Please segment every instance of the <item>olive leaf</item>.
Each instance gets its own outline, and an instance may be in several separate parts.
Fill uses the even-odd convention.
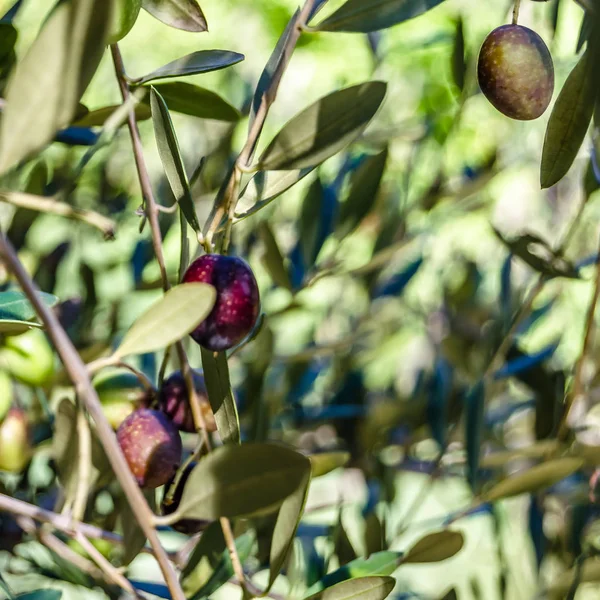
[[[568,77],[555,103],[548,123],[542,152],[541,171],[540,179],[542,188],[547,188],[555,184],[566,175],[577,155],[588,129],[593,114],[595,97],[597,93],[597,77],[600,72],[600,68],[592,53],[588,49],[583,55]]]
[[[172,288],[168,291],[144,313],[136,320],[124,337],[114,356],[121,357],[131,354],[142,354],[154,351],[170,345],[192,332],[208,315],[213,308],[216,298],[216,292],[213,286],[203,283],[185,283]]]
[[[273,282],[277,285],[291,291],[292,287],[290,278],[284,262],[284,258],[282,254],[276,239],[268,223],[264,221],[260,224],[259,231],[264,246],[263,263]]]
[[[36,318],[36,313],[35,309],[23,291],[10,291],[0,292],[0,321],[30,321]],[[58,298],[51,294],[43,292],[36,292],[37,297],[47,306],[52,307],[58,303]]]
[[[200,232],[201,228],[198,220],[177,138],[167,106],[162,98],[155,88],[151,86],[151,96],[150,100],[155,136],[159,154],[168,180],[174,196],[187,221],[194,231]]]
[[[392,577],[382,576],[371,576],[347,580],[310,596],[306,596],[304,600],[383,600],[388,597],[394,588],[396,582]]]
[[[277,509],[289,495],[297,489],[310,470],[310,463],[305,456],[288,447],[271,443],[249,443],[240,446],[231,444],[218,448],[201,460],[191,472],[184,488],[179,506],[175,514],[180,518],[214,520],[223,517],[240,517],[271,512]]]
[[[455,556],[463,547],[464,543],[464,537],[462,532],[446,530],[427,535],[412,546],[402,558],[401,564],[439,562]]]
[[[310,455],[309,456],[311,463],[312,477],[314,478],[322,476],[327,474],[338,468],[345,466],[350,459],[350,454],[347,452],[340,451],[338,452],[326,452]]]
[[[121,506],[119,513],[119,519],[123,533],[124,545],[123,554],[121,559],[124,565],[128,565],[134,560],[146,543],[146,536],[138,523],[129,503],[123,494]],[[156,498],[155,489],[143,490],[144,497],[153,513],[156,509]]]
[[[309,588],[306,593],[306,597],[310,597],[328,588],[346,580],[356,578],[361,578],[369,576],[386,576],[390,575],[397,569],[401,562],[403,554],[401,552],[385,551],[372,554],[369,558],[360,558],[352,561],[340,568],[328,574]]]
[[[204,376],[210,403],[214,414],[218,432],[224,444],[238,444],[240,440],[240,430],[238,413],[230,382],[227,358],[225,352],[214,353],[201,347],[201,353]]]
[[[204,15],[197,1],[195,0],[142,0],[142,7],[150,14],[158,20],[174,28],[191,32],[202,32],[207,31],[207,23]]]
[[[532,492],[549,487],[582,468],[585,463],[584,458],[572,457],[564,457],[539,464],[527,470],[511,476],[498,483],[482,495],[481,499],[486,502],[491,502],[525,493]]]
[[[229,122],[238,121],[241,115],[239,111],[220,96],[212,91],[190,83],[179,81],[154,84],[154,89],[163,99],[169,110],[183,114],[200,118]]]
[[[385,96],[387,84],[380,81],[371,81],[334,92],[321,99],[291,119],[275,137],[262,154],[258,162],[258,168],[262,170],[290,170],[314,167],[334,155],[361,134],[378,110]]]
[[[0,173],[4,172],[43,147],[53,139],[57,131],[70,123],[75,116],[81,96],[87,87],[99,64],[103,54],[110,24],[111,3],[92,0],[66,0],[57,3],[25,56],[18,63],[8,82],[5,94],[6,103],[0,129]]]
[[[132,80],[134,84],[141,85],[157,79],[162,79],[175,77],[192,75],[219,70],[236,64],[244,60],[244,55],[235,52],[223,50],[205,50],[192,53],[169,63],[142,77]]]
[[[476,487],[479,468],[482,436],[483,435],[485,408],[485,385],[482,379],[470,390],[465,400],[466,406],[466,414],[465,429],[467,433],[466,445],[468,473],[467,471],[467,478],[472,488]]]
[[[111,105],[81,114],[72,124],[74,127],[102,127],[105,123],[122,105]],[[141,103],[136,105],[134,109],[136,121],[148,120],[152,117],[150,107],[145,104]]]
[[[367,33],[387,28],[416,17],[441,4],[444,0],[349,0],[330,16],[314,27],[318,31],[335,31]]]

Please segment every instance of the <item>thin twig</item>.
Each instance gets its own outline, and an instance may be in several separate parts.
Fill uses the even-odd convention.
[[[513,11],[512,22],[513,25],[516,25],[518,23],[518,19],[521,0],[515,0]]]
[[[4,191],[0,191],[0,200],[17,207],[45,213],[53,214],[80,221],[100,230],[106,239],[113,239],[115,231],[116,225],[114,221],[94,211],[75,207],[50,197],[39,196],[27,193]]]
[[[0,235],[0,256],[9,270],[13,273],[45,326],[56,350],[60,356],[79,397],[83,400],[88,411],[94,420],[100,440],[115,474],[126,496],[135,517],[153,549],[169,590],[175,600],[184,600],[185,596],[182,590],[175,572],[152,524],[153,514],[128,466],[118,444],[114,433],[103,412],[99,398],[92,384],[86,367],[68,336],[55,315],[41,300],[29,275],[19,260],[14,249],[4,235]]]

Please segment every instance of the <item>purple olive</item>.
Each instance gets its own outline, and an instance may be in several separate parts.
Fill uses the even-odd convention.
[[[117,439],[131,471],[142,488],[156,488],[166,483],[172,476],[180,464],[182,452],[182,443],[178,430],[165,414],[159,411],[143,408],[131,413],[123,422],[117,430]]]
[[[201,282],[213,285],[216,290],[216,303],[208,317],[190,335],[200,345],[211,351],[221,351],[229,349],[241,342],[252,330],[258,318],[260,300],[257,282],[249,265],[241,258],[212,254],[200,257],[190,265],[183,278],[186,283]]]
[[[490,33],[484,42],[480,51],[478,62],[478,79],[481,90],[494,107],[508,117],[519,120],[532,120],[541,116],[547,108],[551,100],[554,88],[554,71],[552,57],[545,43],[537,33],[523,26],[511,24],[499,27]]]
[[[188,389],[183,374],[178,370],[164,380],[158,395],[158,410],[166,414],[180,431],[192,433],[196,430],[192,409],[189,400]],[[212,432],[216,430],[216,422],[209,401],[203,375],[193,370],[194,385],[199,401],[207,431]]]

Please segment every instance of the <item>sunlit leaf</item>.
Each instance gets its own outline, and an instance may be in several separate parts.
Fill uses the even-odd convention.
[[[168,180],[174,196],[189,225],[198,233],[201,229],[198,220],[177,138],[168,109],[163,99],[157,91],[152,86],[151,91],[151,107],[156,141],[160,157]]]
[[[597,94],[597,76],[600,71],[600,67],[596,64],[590,51],[586,51],[568,77],[554,105],[548,124],[542,153],[541,172],[541,188],[547,188],[555,184],[566,175],[577,155],[588,129],[594,109],[594,101]]]
[[[240,119],[240,112],[217,94],[207,89],[185,82],[179,81],[175,82],[157,83],[153,88],[160,94],[170,111],[206,119],[210,119],[228,122],[234,122]]]
[[[121,344],[115,352],[115,356],[121,357],[131,354],[141,354],[154,351],[165,347],[179,340],[190,333],[203,321],[213,308],[216,298],[215,287],[202,283],[187,283],[178,285],[167,292],[144,313],[135,322],[126,334]]]
[[[19,61],[9,80],[5,94],[6,103],[0,129],[0,173],[12,167],[51,141],[57,131],[70,123],[76,114],[80,98],[91,80],[103,55],[110,22],[111,3],[92,0],[66,0],[56,5],[23,59]]]
[[[213,520],[223,516],[228,517],[248,516],[276,510],[288,496],[294,492],[305,478],[310,469],[310,463],[305,456],[288,447],[270,443],[249,443],[240,446],[231,444],[217,448],[206,457],[200,460],[190,474],[183,491],[179,507],[176,513],[183,518]]]
[[[87,112],[73,122],[73,125],[79,127],[100,127],[104,125],[107,120],[115,111],[119,109],[121,105],[111,105]],[[135,106],[135,114],[137,122],[152,118],[150,107],[145,104],[141,103]]]
[[[340,468],[346,465],[350,459],[350,454],[347,452],[340,451],[338,452],[326,452],[310,455],[309,458],[311,462],[312,476],[314,478],[322,476],[327,474],[338,468]]]
[[[442,3],[444,0],[349,0],[330,16],[316,26],[317,31],[337,31],[366,33],[387,28],[418,16]]]
[[[417,542],[407,551],[402,560],[402,564],[417,563],[427,563],[438,562],[453,557],[463,548],[464,542],[464,537],[462,532],[446,530],[433,533],[426,536]]]
[[[153,16],[160,21],[172,27],[182,30],[192,32],[202,32],[207,31],[207,23],[201,8],[196,0],[142,0],[142,7]]]
[[[573,457],[565,457],[544,462],[507,478],[495,485],[481,496],[484,502],[491,502],[525,493],[534,492],[549,487],[581,469],[585,462],[583,458]]]
[[[338,152],[356,138],[366,127],[378,110],[386,94],[386,83],[378,81],[372,81],[337,91],[321,99],[291,119],[275,137],[264,151],[258,162],[258,167],[263,170],[290,170],[312,167],[321,163]]]
[[[235,399],[231,388],[227,358],[225,352],[214,353],[201,347],[201,352],[204,375],[210,403],[214,414],[218,432],[223,444],[238,444],[240,440],[240,434],[239,419]]]
[[[175,60],[144,76],[133,81],[136,84],[141,85],[153,80],[192,75],[219,70],[236,64],[244,60],[244,55],[235,52],[223,50],[205,50],[195,52]]]
[[[306,596],[304,600],[383,600],[388,597],[394,588],[396,582],[392,577],[376,576],[372,576],[346,580],[311,596]]]

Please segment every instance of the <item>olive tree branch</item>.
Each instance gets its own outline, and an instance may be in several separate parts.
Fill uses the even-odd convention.
[[[40,299],[29,275],[19,260],[13,247],[4,235],[0,235],[0,256],[9,270],[13,273],[45,326],[70,378],[74,385],[77,394],[82,400],[95,422],[100,440],[115,474],[127,498],[135,517],[153,549],[169,590],[175,600],[184,600],[185,596],[178,581],[177,575],[159,539],[153,524],[153,514],[136,482],[120,449],[115,435],[104,414],[97,394],[91,383],[86,367],[71,341],[55,315]]]
[[[170,287],[164,259],[158,216],[158,209],[144,157],[142,145],[134,110],[130,108],[128,123],[140,185],[144,199],[145,212],[149,222],[151,232],[153,248],[160,270],[163,288],[166,292]],[[175,345],[189,392],[194,419],[197,429],[201,430],[209,452],[211,448],[210,439],[206,430],[204,419],[193,381],[193,377],[185,351],[182,343],[178,341]],[[245,580],[241,563],[235,546],[235,542],[229,521],[223,518],[221,524],[233,567],[240,584],[245,591]],[[113,44],[111,50],[115,70],[124,103],[128,101],[131,94],[125,72],[124,64],[118,46]]]
[[[233,219],[239,195],[239,190],[242,173],[249,171],[251,167],[250,163],[270,109],[276,98],[280,83],[299,39],[311,16],[316,0],[306,0],[300,12],[291,19],[295,21],[286,42],[267,89],[263,93],[250,128],[246,142],[236,160],[234,166],[224,187],[225,191],[223,198],[218,197],[205,228],[205,239],[208,246],[212,249],[214,236],[219,228],[224,217],[227,218],[225,237],[223,244],[223,251],[227,250],[230,238]]]
[[[50,197],[39,196],[31,194],[18,192],[0,191],[0,201],[10,204],[17,207],[62,216],[71,219],[81,221],[100,230],[106,239],[113,239],[116,225],[114,221],[94,211],[75,207]]]

